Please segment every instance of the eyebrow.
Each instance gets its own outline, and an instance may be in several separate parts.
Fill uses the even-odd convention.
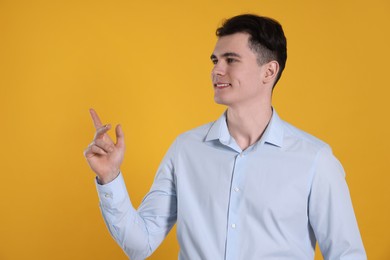
[[[221,56],[226,58],[227,57],[236,57],[241,58],[241,57],[238,53],[232,52],[227,52],[221,55]],[[217,59],[217,56],[214,54],[213,53],[210,57],[211,60],[216,59]]]

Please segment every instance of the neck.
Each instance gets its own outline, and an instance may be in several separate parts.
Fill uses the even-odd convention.
[[[272,114],[272,108],[270,103],[264,104],[260,103],[250,107],[239,108],[237,107],[229,107],[227,111],[227,122],[229,131],[231,135],[235,140],[242,150],[244,150],[256,142],[260,139],[268,124],[271,118]]]

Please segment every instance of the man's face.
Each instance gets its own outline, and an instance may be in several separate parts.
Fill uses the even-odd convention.
[[[257,55],[249,47],[248,42],[249,34],[243,33],[236,33],[234,34],[220,37],[217,42],[211,58],[214,65],[212,72],[212,81],[214,88],[214,98],[216,103],[226,105],[230,107],[250,105],[253,102],[258,103],[262,95],[264,95],[264,90],[262,81],[263,67],[257,63]]]

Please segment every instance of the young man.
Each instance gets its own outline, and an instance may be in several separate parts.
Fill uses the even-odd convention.
[[[315,244],[318,240],[324,259],[366,259],[365,251],[359,233],[342,167],[332,153],[328,145],[281,120],[271,105],[272,90],[282,73],[287,58],[286,41],[282,28],[279,23],[269,18],[252,15],[239,15],[228,20],[217,31],[218,40],[211,56],[213,64],[212,78],[215,102],[228,106],[227,110],[218,120],[182,134],[175,140],[162,161],[151,189],[137,211],[131,204],[120,170],[125,148],[123,131],[119,125],[116,129],[117,143],[113,143],[106,133],[110,129],[110,125],[103,126],[94,110],[90,112],[97,130],[94,140],[85,152],[88,163],[97,175],[97,185],[102,213],[109,229],[114,238],[132,260],[143,259],[149,256],[163,240],[173,225],[177,222],[177,235],[180,246],[179,260],[203,260],[226,259],[230,260],[287,259],[313,259]]]

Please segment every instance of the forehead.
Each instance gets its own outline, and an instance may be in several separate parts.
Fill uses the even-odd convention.
[[[235,33],[235,34],[223,36],[219,38],[215,46],[213,53],[215,56],[219,56],[224,54],[225,53],[237,53],[241,55],[249,54],[254,54],[250,48],[249,47],[248,41],[249,37],[249,34],[245,33]]]

